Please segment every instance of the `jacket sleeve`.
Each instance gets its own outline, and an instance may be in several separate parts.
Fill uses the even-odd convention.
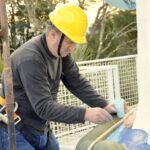
[[[19,66],[18,72],[19,72],[22,85],[24,89],[29,101],[32,107],[34,112],[41,118],[45,120],[67,123],[83,123],[84,121],[85,108],[81,108],[70,106],[65,106],[56,102],[52,97],[51,88],[52,88],[48,80],[47,73],[47,69],[45,64],[44,63],[44,62],[39,61],[34,58],[31,59],[26,61],[23,61]]]
[[[64,58],[63,59],[63,69],[62,80],[65,85],[68,89],[69,90],[76,96],[81,100],[88,105],[92,107],[100,107],[104,108],[107,104],[107,101],[95,91],[88,81],[83,77],[82,76],[79,72],[78,66],[77,65],[73,60],[71,57],[72,56],[68,56]]]

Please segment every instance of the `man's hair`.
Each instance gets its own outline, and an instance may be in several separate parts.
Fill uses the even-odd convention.
[[[46,30],[46,34],[48,34],[49,31],[54,30],[57,32],[61,32],[50,20],[47,24]]]

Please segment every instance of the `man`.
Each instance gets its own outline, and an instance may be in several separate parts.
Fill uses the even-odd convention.
[[[112,118],[111,113],[115,112],[115,109],[113,105],[109,104],[102,98],[95,91],[90,85],[88,81],[79,74],[79,70],[76,64],[71,57],[70,53],[74,51],[77,43],[80,44],[86,42],[87,18],[84,12],[78,7],[74,5],[68,4],[56,8],[49,16],[50,20],[46,33],[36,37],[28,41],[19,48],[11,55],[11,59],[14,88],[14,98],[18,105],[17,113],[21,118],[21,122],[16,125],[16,140],[17,150],[46,150],[50,149],[55,150],[60,150],[56,139],[53,134],[48,132],[49,128],[48,127],[49,121],[54,121],[66,123],[84,123],[86,120],[97,124],[109,122]],[[60,79],[71,92],[85,103],[91,107],[87,108],[83,108],[71,106],[65,106],[57,103],[57,95]],[[0,129],[2,148],[4,150],[8,150],[7,135],[7,127],[3,124]],[[4,96],[4,89],[3,91],[3,98]]]

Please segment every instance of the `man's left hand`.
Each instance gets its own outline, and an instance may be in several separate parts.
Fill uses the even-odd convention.
[[[111,114],[116,113],[116,109],[114,105],[115,104],[109,104],[103,108],[105,109],[105,110]]]
[[[105,110],[111,114],[116,113],[116,110],[115,105],[110,103],[111,104],[109,104],[103,108],[105,109]],[[124,104],[124,109],[126,114],[128,111],[128,107],[125,101]]]

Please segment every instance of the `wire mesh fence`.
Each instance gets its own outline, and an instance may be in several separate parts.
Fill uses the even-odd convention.
[[[138,103],[138,95],[137,80],[136,63],[136,55],[132,55],[128,56],[119,57],[104,59],[98,60],[94,60],[88,61],[78,62],[78,66],[101,66],[114,65],[118,65],[119,72],[120,90],[120,94],[123,99],[131,106]]]
[[[80,62],[77,63],[80,69],[81,74],[89,80],[94,89],[106,99],[111,102],[113,102],[115,98],[120,97],[124,99],[127,103],[130,106],[134,105],[138,103],[137,79],[136,72],[136,55],[132,55],[134,56],[129,56],[113,58],[97,60],[86,61]],[[51,127],[54,133],[57,137],[61,137],[69,134],[73,134],[80,131],[86,130],[96,125],[88,122],[84,124],[68,124],[53,122],[51,122]],[[74,96],[66,89],[62,83],[61,82],[59,91],[58,98],[59,103],[61,103],[65,105],[69,105],[76,106],[87,107],[86,105],[82,103],[79,99]]]

